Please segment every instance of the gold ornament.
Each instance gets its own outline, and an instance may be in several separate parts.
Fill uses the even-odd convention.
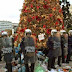
[[[35,12],[34,8],[33,10],[32,8],[32,12]]]

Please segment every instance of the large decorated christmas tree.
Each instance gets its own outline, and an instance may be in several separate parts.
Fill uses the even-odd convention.
[[[63,24],[63,17],[62,10],[59,4],[59,0],[25,0],[23,4],[23,9],[21,10],[20,19],[19,26],[17,30],[18,36],[20,38],[17,39],[17,43],[19,39],[20,41],[21,39],[22,38],[24,34],[24,30],[27,29],[31,29],[32,31],[32,35],[35,35],[31,37],[35,38],[36,36],[36,46],[37,48],[46,47],[46,41],[50,33],[51,29],[55,29],[59,30],[63,28],[64,27]]]

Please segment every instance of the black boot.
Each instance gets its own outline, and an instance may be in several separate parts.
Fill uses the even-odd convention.
[[[55,57],[53,57],[51,64],[51,68],[56,69],[55,66]]]
[[[12,64],[10,63],[6,63],[8,72],[12,72]]]
[[[25,72],[30,72],[29,69],[29,68],[28,64],[25,64],[26,70]]]
[[[51,68],[52,58],[49,58],[48,63],[48,67],[47,68],[50,72],[51,70]]]
[[[58,64],[61,68],[60,60],[61,62],[61,56],[59,56],[58,59]]]
[[[66,63],[69,63],[69,55],[68,53]]]
[[[34,72],[34,67],[35,63],[32,63],[31,66],[31,72]]]

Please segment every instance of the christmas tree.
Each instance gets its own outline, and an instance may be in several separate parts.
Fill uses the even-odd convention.
[[[62,6],[63,16],[64,18],[63,19],[65,28],[67,29],[68,27],[68,30],[71,26],[71,14],[69,10],[70,4],[67,0],[61,0],[60,2],[61,8]]]
[[[51,29],[55,29],[59,30],[63,28],[64,27],[63,24],[63,17],[62,10],[59,4],[59,0],[25,0],[25,2],[23,4],[23,9],[21,10],[20,19],[19,26],[17,30],[18,35],[19,39],[18,37],[17,41],[20,40],[22,39],[20,38],[22,38],[24,34],[23,34],[25,29],[31,29],[32,31],[32,35],[34,35],[33,38],[37,37],[36,38],[36,46],[37,48],[46,47],[46,41],[48,37],[48,36],[50,33]]]

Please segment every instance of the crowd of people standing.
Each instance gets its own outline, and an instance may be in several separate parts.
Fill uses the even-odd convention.
[[[58,65],[61,66],[61,60],[62,58],[62,63],[69,63],[72,52],[72,30],[69,31],[69,35],[67,34],[65,30],[61,30],[60,32],[56,30],[52,30],[51,32],[51,36],[48,38],[47,45],[48,49],[49,47],[48,51],[48,55],[49,59],[48,64],[48,68],[50,71],[52,67],[53,68],[55,69],[55,59],[58,58]]]
[[[61,61],[62,59],[62,63],[70,63],[68,62],[72,59],[70,59],[72,54],[72,30],[69,30],[68,35],[67,32],[64,30],[57,31],[56,29],[52,29],[54,30],[51,30],[51,34],[48,38],[47,43],[46,41],[47,47],[47,52],[46,50],[47,53],[46,54],[49,59],[48,62],[48,68],[47,66],[48,70],[51,70],[51,68],[55,69],[55,59],[58,58],[58,65],[61,66]],[[30,29],[26,29],[25,31],[25,35],[22,39],[22,40],[19,45],[20,45],[20,52],[23,53],[24,57],[24,63],[26,68],[26,72],[34,72],[35,60],[36,55],[35,52],[35,44],[34,39],[30,36],[32,35],[32,31]],[[2,32],[0,40],[0,61],[1,59],[1,54],[5,55],[4,56],[4,60],[6,63],[6,67],[8,70],[8,72],[12,72],[12,64],[11,64],[13,51],[12,46],[13,46],[12,43],[12,39],[9,37],[7,32]],[[31,63],[31,67],[29,69],[28,63],[30,62]]]

